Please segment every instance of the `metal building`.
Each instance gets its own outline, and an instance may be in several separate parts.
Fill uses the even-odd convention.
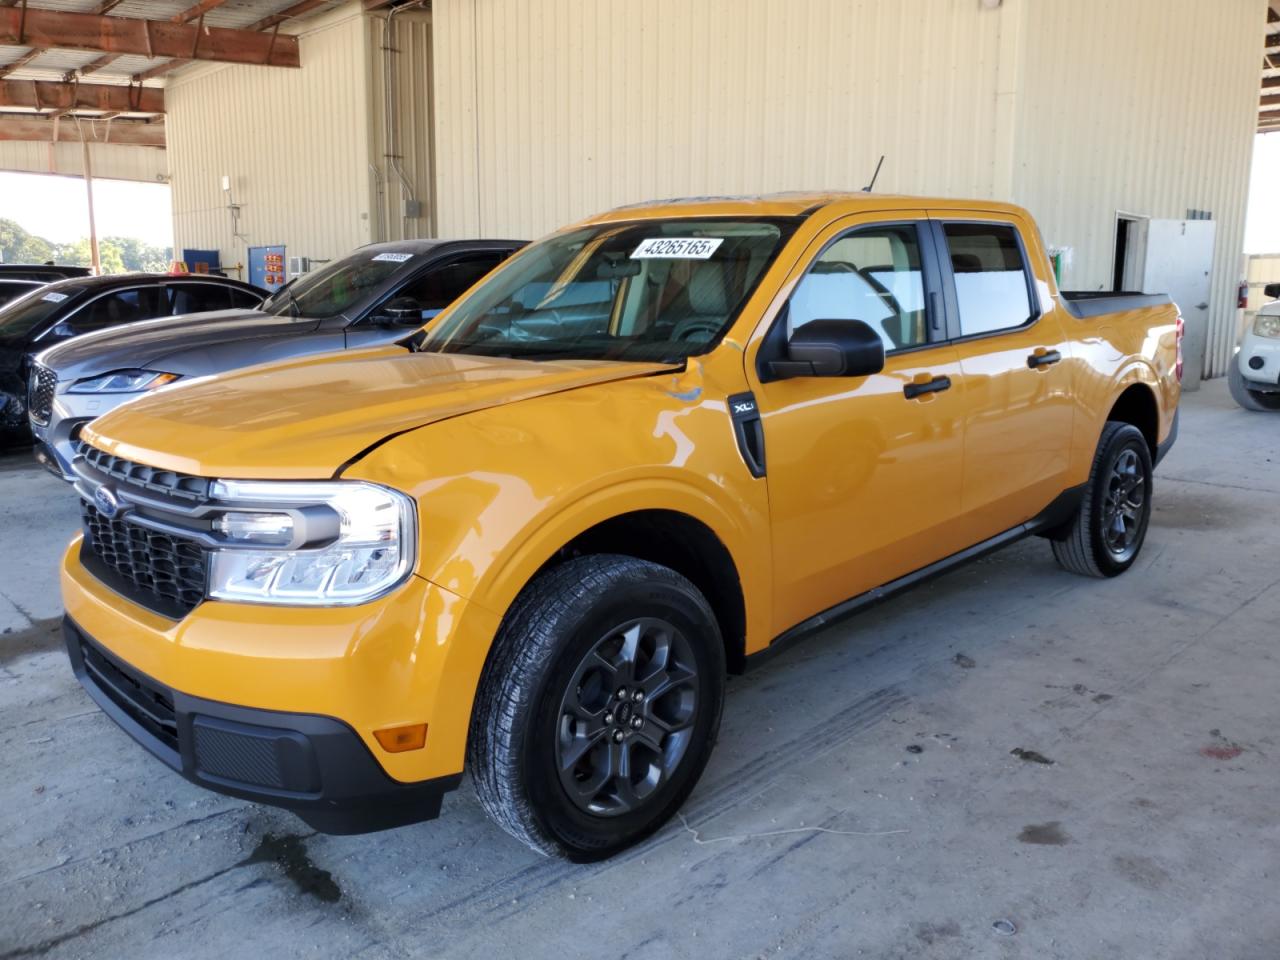
[[[1250,154],[1271,75],[1265,53],[1280,13],[1263,0],[881,0],[600,0],[314,0],[310,2],[175,0],[175,19],[201,8],[247,30],[276,18],[274,30],[297,39],[297,70],[217,62],[149,68],[165,80],[167,174],[172,185],[176,248],[216,249],[225,264],[245,264],[251,247],[283,245],[291,258],[326,261],[370,240],[417,235],[535,236],[603,208],[658,197],[865,186],[883,155],[877,191],[1013,200],[1034,212],[1058,258],[1062,286],[1075,289],[1158,288],[1175,294],[1188,319],[1188,379],[1222,374],[1239,330],[1238,290]],[[27,144],[0,143],[0,169],[42,169],[46,158]],[[96,160],[97,174],[149,178],[160,174],[137,156]],[[31,0],[37,6],[97,8],[90,0]],[[78,173],[74,157],[49,155],[48,167]],[[166,3],[109,5],[131,16]]]

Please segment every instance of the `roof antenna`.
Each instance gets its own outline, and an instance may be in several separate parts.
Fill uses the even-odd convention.
[[[885,158],[885,155],[881,155],[877,164],[870,182],[864,189],[863,192],[871,192],[877,179]]]

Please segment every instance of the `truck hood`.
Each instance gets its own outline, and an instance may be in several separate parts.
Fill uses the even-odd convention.
[[[671,370],[673,365],[600,361],[532,361],[436,353],[408,354],[403,348],[389,347],[256,367],[250,370],[176,384],[130,402],[93,421],[82,434],[90,443],[115,455],[153,466],[201,476],[250,479],[317,479],[333,477],[340,468],[386,438],[435,422],[486,408],[597,384]]]
[[[151,319],[80,336],[48,348],[37,357],[38,362],[56,372],[60,381],[77,380],[121,369],[154,368],[182,375],[200,375],[207,372],[189,358],[199,358],[208,348],[260,339],[307,333],[321,321],[268,314],[254,310],[225,310],[213,312]],[[188,369],[170,369],[164,363],[166,358],[184,357],[177,365]]]

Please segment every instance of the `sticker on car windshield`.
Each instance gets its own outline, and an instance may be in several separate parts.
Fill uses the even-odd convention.
[[[377,255],[372,260],[376,261],[402,263],[411,259],[413,255],[409,253],[384,252]]]
[[[688,259],[705,260],[709,258],[723,241],[723,238],[692,238],[658,237],[643,240],[630,255],[631,259],[659,258],[664,259]]]
[[[41,300],[54,303],[59,303],[67,299],[68,295],[56,292],[49,292],[44,295]]]

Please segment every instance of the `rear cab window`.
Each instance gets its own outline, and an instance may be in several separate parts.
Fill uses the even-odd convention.
[[[942,225],[953,278],[960,337],[967,337],[1014,329],[1027,325],[1039,316],[1031,297],[1031,279],[1022,245],[1016,227],[1007,223],[985,222],[947,222]]]

